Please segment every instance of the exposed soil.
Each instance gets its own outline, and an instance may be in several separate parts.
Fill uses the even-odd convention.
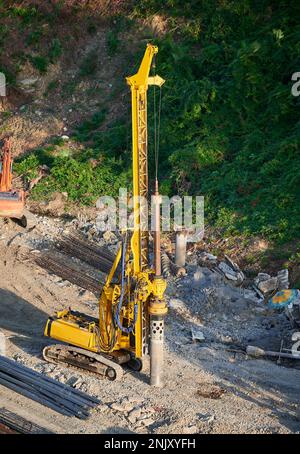
[[[133,432],[162,433],[294,433],[300,430],[299,396],[300,388],[300,370],[289,363],[283,362],[281,366],[272,361],[248,358],[237,348],[250,338],[253,343],[261,341],[264,335],[266,346],[275,348],[283,335],[290,329],[283,315],[266,313],[255,304],[244,303],[220,305],[220,301],[211,301],[209,308],[203,305],[200,289],[196,286],[191,290],[195,264],[189,263],[187,276],[179,279],[170,279],[167,293],[170,308],[166,323],[165,387],[156,390],[149,385],[149,368],[146,363],[144,372],[138,373],[127,370],[121,382],[109,382],[71,368],[64,368],[48,364],[41,357],[42,348],[50,342],[43,334],[46,318],[56,310],[69,307],[97,317],[97,298],[92,294],[39,268],[30,258],[42,251],[51,248],[52,239],[73,228],[73,224],[69,221],[39,217],[37,229],[27,232],[12,223],[1,223],[0,254],[0,329],[5,334],[7,355],[39,371],[99,397],[103,404],[94,410],[87,421],[64,417],[41,405],[0,386],[0,397],[2,406],[53,432],[62,433],[128,433]],[[199,327],[206,336],[203,342],[192,342],[191,329]],[[278,320],[276,324],[267,325],[261,322],[269,318]]]

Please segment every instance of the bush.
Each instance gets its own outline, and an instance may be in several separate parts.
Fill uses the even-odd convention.
[[[63,51],[61,43],[59,39],[58,38],[54,38],[51,43],[50,49],[49,52],[49,59],[51,63],[55,63],[59,58],[62,54]]]
[[[43,56],[37,55],[39,56],[31,56],[30,59],[31,62],[34,67],[42,74],[46,73],[47,71],[49,62],[47,58]]]

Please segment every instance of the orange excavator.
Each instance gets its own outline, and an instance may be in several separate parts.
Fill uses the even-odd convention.
[[[25,208],[25,190],[12,189],[12,165],[13,161],[11,153],[11,138],[5,138],[0,161],[0,217],[17,219],[23,227],[29,229],[34,227],[36,223],[35,217]]]

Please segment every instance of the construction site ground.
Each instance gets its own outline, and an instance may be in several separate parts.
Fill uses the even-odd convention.
[[[285,333],[288,327],[282,315],[265,313],[255,303],[243,305],[241,301],[236,305],[217,307],[218,300],[205,307],[196,301],[192,304],[183,295],[191,296],[191,285],[189,280],[194,278],[193,264],[190,268],[192,274],[174,281],[170,279],[167,295],[170,306],[166,322],[166,334],[164,380],[164,387],[160,389],[149,387],[149,365],[140,373],[126,370],[121,382],[110,382],[77,370],[49,364],[42,359],[42,348],[51,342],[43,334],[46,318],[57,310],[71,306],[75,310],[97,316],[97,296],[36,266],[34,258],[48,248],[51,241],[74,227],[70,220],[39,217],[36,229],[28,233],[15,223],[1,221],[0,242],[0,329],[5,335],[7,356],[13,358],[34,369],[98,397],[102,402],[86,421],[63,416],[0,385],[0,398],[1,406],[54,433],[147,433],[151,434],[236,433],[300,433],[299,397],[300,393],[300,371],[295,360],[293,364],[282,362],[280,366],[274,361],[248,358],[242,351],[228,351],[241,340],[254,341],[258,339],[267,347],[277,348],[281,333]],[[199,342],[192,340],[191,329],[202,329],[205,339]],[[197,295],[197,287],[193,287],[193,296]],[[266,325],[269,316],[271,327]]]

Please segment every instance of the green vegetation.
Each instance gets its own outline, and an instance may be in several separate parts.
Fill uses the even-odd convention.
[[[108,53],[111,57],[112,56],[116,53],[119,45],[119,41],[118,36],[114,31],[110,30],[107,34],[106,39],[108,51]]]
[[[94,75],[96,71],[97,71],[99,58],[96,50],[94,49],[93,49],[86,55],[82,62],[80,66],[80,71],[79,73],[81,77],[85,77]]]
[[[300,46],[299,5],[291,2],[253,1],[194,1],[182,2],[175,0],[166,1],[162,9],[161,2],[153,0],[148,2],[139,2],[135,12],[143,17],[158,12],[169,18],[170,28],[177,31],[157,40],[160,50],[157,62],[157,70],[167,81],[164,89],[161,140],[162,165],[164,174],[171,176],[171,189],[168,181],[168,189],[172,192],[202,194],[206,195],[206,214],[210,222],[230,233],[261,234],[278,242],[300,237],[300,156],[299,99],[291,96],[291,75],[300,68]]]
[[[34,200],[48,200],[55,191],[66,192],[68,193],[69,200],[86,205],[94,204],[99,196],[108,194],[114,196],[118,196],[120,187],[130,187],[131,183],[131,174],[129,169],[124,167],[122,160],[112,156],[108,157],[103,156],[99,148],[86,148],[82,153],[73,152],[62,139],[55,139],[53,144],[44,148],[38,149],[33,153],[17,160],[14,166],[14,170],[19,174],[24,175],[26,180],[29,181],[38,175],[38,167],[45,164],[50,167],[50,175],[42,180],[33,190],[31,195]],[[95,118],[90,123],[86,122],[80,129],[79,135],[83,135],[87,134]]]
[[[50,49],[49,52],[49,58],[51,63],[55,63],[61,56],[63,52],[62,44],[58,38],[54,38],[51,43]]]
[[[26,45],[28,46],[35,45],[39,43],[41,38],[43,35],[43,31],[39,28],[29,32],[29,33],[26,39]]]
[[[33,66],[42,74],[47,72],[48,64],[49,63],[47,58],[43,56],[39,55],[35,56],[30,56],[30,60]]]
[[[160,140],[160,172],[161,188],[164,193],[194,194],[206,196],[206,220],[228,234],[262,235],[278,244],[300,237],[300,126],[299,117],[300,99],[291,95],[291,75],[300,69],[300,3],[283,0],[187,0],[146,1],[138,0],[128,4],[127,11],[109,19],[109,28],[106,34],[106,45],[109,56],[125,55],[120,33],[131,31],[127,39],[135,43],[128,58],[127,74],[131,73],[132,66],[137,64],[145,49],[146,36],[159,46],[156,70],[164,79]],[[122,185],[130,173],[130,141],[128,137],[128,118],[120,118],[108,124],[105,120],[109,105],[77,127],[72,139],[85,147],[79,154],[62,154],[63,145],[51,152],[51,175],[34,189],[33,197],[48,195],[54,190],[68,191],[72,200],[90,204],[98,191],[113,192]],[[59,39],[49,39],[47,46],[41,47],[41,22],[59,18],[64,2],[60,2],[53,13],[43,13],[35,6],[3,8],[0,1],[0,17],[14,17],[22,26],[30,24],[26,44],[34,47],[30,60],[40,72],[46,72],[49,63],[58,61],[63,55],[63,47]],[[61,87],[61,96],[71,96],[81,78],[95,77],[99,60],[96,50],[91,50],[80,63],[76,79]],[[166,24],[166,33],[154,37],[152,29],[145,27],[154,14]],[[149,139],[153,139],[153,88],[149,92]],[[85,30],[92,35],[97,30],[95,17],[86,19]],[[150,142],[150,170],[153,176],[153,150]],[[0,67],[2,45],[6,33],[0,30]],[[39,149],[35,154],[40,165],[43,159]],[[114,87],[122,76],[115,74]],[[15,72],[11,71],[9,77],[14,81]],[[136,36],[140,39],[137,53]],[[100,161],[95,167],[91,160]],[[60,170],[67,172],[64,179]],[[156,89],[158,105],[159,94]]]
[[[21,68],[27,61],[42,74],[46,73],[50,63],[55,64],[63,55],[64,47],[61,41],[57,36],[57,31],[63,33],[59,24],[60,20],[59,14],[63,14],[62,8],[65,6],[65,1],[45,2],[14,2],[13,6],[9,5],[10,2],[2,0],[0,4],[0,69],[6,74],[10,84],[15,85],[16,77]],[[74,8],[69,8],[69,14],[72,14]]]
[[[37,185],[33,191],[33,198],[40,199],[48,199],[54,191],[67,192],[69,200],[86,205],[94,204],[99,196],[109,194],[117,196],[120,185],[126,188],[128,181],[128,174],[122,171],[122,166],[117,162],[111,159],[107,159],[94,168],[90,161],[83,162],[79,159],[66,155],[62,154],[54,158],[51,168],[51,175],[44,180],[42,185]],[[116,181],[115,174],[119,175]]]

